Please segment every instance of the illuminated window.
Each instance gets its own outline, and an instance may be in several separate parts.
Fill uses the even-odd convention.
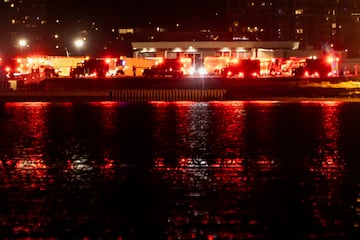
[[[332,23],[332,25],[331,25],[333,29],[336,29],[336,25],[338,25],[336,23]]]
[[[134,33],[134,29],[130,28],[126,29],[119,29],[119,34],[133,34]]]
[[[303,29],[302,28],[298,28],[297,30],[296,28],[296,33],[299,34],[303,34]]]

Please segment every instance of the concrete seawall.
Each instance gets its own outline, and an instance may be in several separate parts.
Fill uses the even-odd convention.
[[[60,101],[60,102],[67,101],[111,101],[110,94],[110,90],[96,91],[85,91],[81,90],[71,91],[51,91],[29,90],[22,90],[20,91],[0,91],[0,101],[14,102],[31,101],[47,102]]]
[[[141,89],[136,90],[132,89],[125,89],[123,90],[116,90],[110,91],[110,96],[111,100],[118,101],[144,102],[149,101],[199,101],[220,100],[224,100],[224,95],[225,97],[226,90],[222,89],[210,89],[198,90],[194,89],[190,90],[172,90],[150,89],[145,90]]]
[[[281,99],[288,98],[333,99],[359,99],[360,95],[360,78],[306,79],[284,78],[264,78],[242,79],[210,78],[186,78],[182,79],[164,78],[149,79],[141,77],[137,78],[84,79],[48,79],[35,86],[26,86],[17,90],[13,90],[6,88],[0,88],[0,100],[3,101],[154,101],[193,101],[226,100]]]
[[[199,101],[220,100],[224,100],[224,98],[226,91],[221,89],[201,90],[176,90],[146,89],[147,90],[139,89],[124,89],[120,90],[112,90],[90,91],[80,91],[82,90],[74,91],[12,91],[0,92],[0,100],[7,101],[119,101],[136,102],[159,101]]]

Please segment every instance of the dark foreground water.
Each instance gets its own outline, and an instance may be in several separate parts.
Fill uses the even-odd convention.
[[[147,104],[132,104],[112,102],[84,103],[3,103],[0,107],[0,238],[59,239],[207,239],[360,239],[360,103],[318,102],[235,101],[231,102],[155,102]]]

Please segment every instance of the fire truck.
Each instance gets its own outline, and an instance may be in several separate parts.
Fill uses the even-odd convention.
[[[13,80],[23,80],[27,83],[34,82],[38,82],[46,78],[57,77],[70,77],[70,69],[75,68],[79,62],[83,61],[87,59],[87,57],[75,57],[53,56],[47,56],[33,56],[14,58],[8,59],[2,63],[7,75],[8,79]]]
[[[72,78],[81,77],[105,77],[108,75],[109,69],[109,65],[106,61],[105,59],[89,58],[91,59],[88,59],[78,63],[76,67],[71,69],[70,71],[70,75]]]
[[[44,79],[49,78],[58,77],[59,75],[58,71],[51,65],[49,63],[45,58],[34,56],[36,57],[16,58],[7,60],[4,66],[6,73],[7,79],[11,80],[24,81],[25,84],[38,83]]]
[[[335,57],[329,56],[328,57],[316,58],[311,58],[303,59],[305,60],[299,62],[297,66],[292,69],[292,76],[297,77],[320,77],[320,78],[336,76],[338,75],[338,63],[339,59]]]
[[[144,77],[175,77],[177,78],[182,77],[186,74],[189,74],[191,66],[191,60],[190,62],[188,58],[180,58],[175,59],[164,59],[160,61],[156,64],[149,68],[144,69],[143,74]]]
[[[241,59],[236,63],[230,63],[225,67],[221,69],[219,74],[224,77],[230,78],[235,77],[241,78],[258,77],[260,76],[260,60],[258,59]]]

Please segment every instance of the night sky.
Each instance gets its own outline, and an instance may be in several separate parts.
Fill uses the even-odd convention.
[[[102,0],[98,1],[78,0],[48,0],[48,9],[49,17],[56,17],[72,21],[76,19],[85,19],[91,21],[95,21],[101,24],[105,24],[112,23],[124,26],[143,26],[148,25],[150,21],[156,25],[181,23],[184,25],[193,25],[210,26],[217,23],[219,18],[223,18],[225,6],[225,0],[173,0],[169,1],[159,0],[146,1],[128,0],[123,1],[115,0]],[[216,13],[220,14],[216,18]]]

